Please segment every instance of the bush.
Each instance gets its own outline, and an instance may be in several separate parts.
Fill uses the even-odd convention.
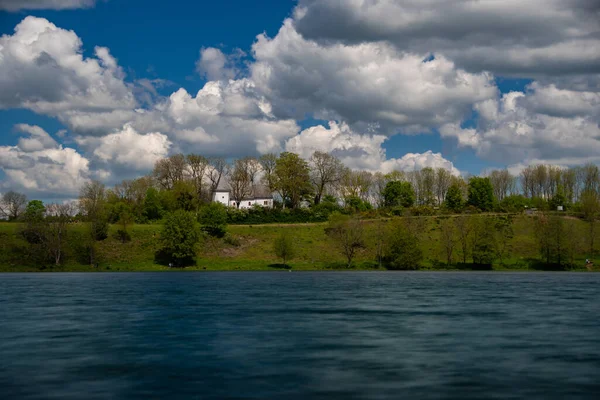
[[[160,250],[156,253],[156,260],[162,264],[167,264],[177,267],[183,267],[195,264],[196,251],[196,247],[200,239],[200,237],[193,214],[189,212],[178,210],[167,216],[160,238],[161,246]]]
[[[126,230],[120,229],[116,231],[116,238],[123,243],[125,243],[131,241],[131,237],[129,233]]]
[[[423,258],[423,254],[419,246],[419,238],[402,224],[398,224],[398,226],[394,229],[390,238],[388,247],[383,258],[383,262],[386,267],[391,270],[412,270],[418,268]]]
[[[293,239],[288,235],[286,233],[282,233],[279,237],[275,239],[273,247],[275,255],[282,259],[284,265],[286,265],[287,260],[292,259],[295,255],[295,251]]]
[[[226,233],[223,238],[223,241],[227,244],[235,247],[239,247],[241,246],[241,242],[239,238],[228,233]]]
[[[212,236],[221,238],[225,235],[228,216],[226,207],[220,203],[214,202],[202,207],[199,214],[199,220],[203,231]]]

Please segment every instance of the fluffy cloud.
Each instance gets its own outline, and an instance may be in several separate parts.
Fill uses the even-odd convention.
[[[394,158],[386,159],[386,151],[381,147],[387,137],[380,135],[363,135],[356,133],[345,123],[338,123],[330,120],[329,127],[319,125],[305,129],[298,135],[286,141],[286,150],[300,154],[303,158],[308,158],[316,151],[328,152],[336,156],[347,166],[351,168],[375,171],[390,172],[394,170],[408,171],[421,169],[425,167],[445,168],[458,176],[459,172],[450,161],[443,158],[441,154],[428,151],[424,153],[409,153],[398,159]]]
[[[234,57],[225,55],[221,50],[210,47],[201,49],[200,53],[200,57],[196,64],[196,71],[209,80],[213,80],[234,79],[239,72],[235,66],[235,62]]]
[[[82,42],[74,32],[59,28],[45,19],[29,16],[16,26],[14,34],[0,36],[0,108],[24,108],[65,119],[73,112],[107,111],[119,109],[133,109],[137,104],[130,89],[123,81],[124,74],[106,47],[95,47],[95,58],[83,58],[82,53]]]
[[[524,75],[531,76],[582,73],[595,73],[600,67],[600,3],[595,0],[508,0],[504,1],[488,0],[473,1],[469,0],[349,0],[342,2],[334,0],[301,0],[295,12],[294,23],[298,32],[308,39],[326,43],[334,41],[351,44],[386,41],[404,51],[413,52],[429,51],[444,54],[463,68],[472,71],[488,70],[498,74]]]
[[[102,162],[108,164],[131,168],[140,171],[146,171],[152,169],[156,161],[167,156],[171,143],[166,135],[156,132],[144,134],[140,134],[130,125],[125,125],[122,130],[102,137],[78,137],[75,139],[79,145],[90,150],[90,152]]]
[[[380,125],[383,132],[394,132],[400,129],[410,132],[427,131],[434,127],[461,119],[465,113],[470,112],[473,103],[496,96],[496,89],[489,74],[471,74],[456,68],[452,62],[443,57],[427,58],[427,53],[402,53],[387,43],[373,42],[348,45],[338,43],[324,44],[305,39],[296,31],[291,20],[286,20],[276,37],[272,39],[260,34],[252,50],[257,61],[251,66],[251,75],[257,86],[277,106],[276,113],[293,112],[297,115],[315,111],[320,118],[345,120],[360,130],[364,130],[370,125]]]
[[[480,117],[476,128],[462,129],[456,125],[448,125],[439,130],[442,136],[453,136],[457,138],[460,145],[473,147],[481,157],[509,164],[542,162],[564,165],[570,165],[600,160],[600,114],[598,107],[600,97],[598,92],[587,92],[559,89],[555,85],[544,86],[534,82],[528,88],[527,92],[509,92],[497,100],[489,100],[475,105]]]
[[[227,156],[233,156],[280,151],[282,141],[296,134],[299,130],[295,121],[291,119],[277,119],[273,116],[271,104],[262,96],[256,92],[254,83],[247,79],[225,82],[208,82],[193,98],[185,89],[180,89],[169,97],[167,101],[157,107],[170,122],[172,135],[177,140],[187,149],[191,149],[205,153]]]
[[[76,195],[81,185],[90,176],[89,161],[72,148],[65,148],[55,142],[50,135],[38,126],[18,125],[17,129],[29,135],[21,138],[16,146],[0,146],[0,169],[5,173],[5,179],[0,186],[7,189],[22,190],[28,193],[68,196]]]
[[[0,0],[0,10],[15,11],[29,9],[27,10],[42,9],[53,9],[55,10],[72,9],[93,7],[97,0]]]

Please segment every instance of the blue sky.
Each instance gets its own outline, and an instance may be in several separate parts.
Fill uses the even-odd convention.
[[[332,151],[352,168],[385,171],[429,166],[449,168],[456,173],[478,174],[487,169],[507,167],[516,173],[523,164],[541,162],[565,165],[596,161],[600,96],[600,57],[593,54],[600,49],[598,7],[571,0],[559,4],[550,0],[534,0],[515,15],[508,6],[496,6],[485,0],[476,7],[466,7],[460,0],[443,2],[433,8],[407,1],[343,2],[324,0],[276,0],[207,2],[135,0],[66,0],[62,2],[0,0],[0,92],[0,156],[0,192],[13,188],[52,197],[74,192],[79,181],[96,177],[110,183],[149,172],[153,160],[178,151],[237,156],[287,150],[309,155],[313,150]],[[51,171],[62,166],[74,168],[65,187]],[[53,167],[40,170],[39,164],[50,160]],[[52,32],[52,39],[39,39],[43,31]],[[582,49],[578,57],[567,49]],[[72,64],[72,57],[81,57],[81,62]],[[28,43],[30,33],[38,39]],[[538,18],[547,11],[547,21]]]

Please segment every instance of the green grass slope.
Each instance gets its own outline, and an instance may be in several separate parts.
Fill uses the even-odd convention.
[[[283,231],[293,237],[297,256],[289,263],[294,270],[319,270],[346,269],[345,260],[336,243],[324,233],[325,223],[308,224],[284,224],[228,226],[228,240],[211,238],[205,238],[198,247],[197,265],[185,270],[281,270],[280,262],[273,253],[273,242]],[[0,222],[0,271],[8,272],[27,271],[165,271],[170,268],[155,264],[154,255],[159,247],[161,225],[135,225],[129,228],[132,241],[122,244],[116,236],[117,226],[111,226],[109,237],[98,244],[98,268],[79,263],[75,250],[85,232],[83,224],[76,224],[70,227],[63,265],[41,267],[31,262],[27,255],[28,244],[18,235],[19,224]],[[538,250],[533,230],[533,218],[519,215],[514,221],[514,236],[510,242],[510,255],[501,266],[498,261],[494,263],[494,270],[519,270],[538,269],[540,264]],[[442,217],[426,217],[423,224],[421,245],[424,255],[421,269],[438,269],[445,270],[470,269],[470,264],[462,265],[460,246],[456,244],[452,265],[446,265],[443,247],[440,237],[440,224]],[[377,232],[385,227],[392,220],[364,220],[366,248],[359,253],[353,265],[353,269],[378,270],[375,253]],[[584,221],[576,220],[577,232],[582,238],[586,237],[588,226]],[[588,256],[583,249],[577,258],[576,269],[585,270],[584,261]],[[582,249],[587,248],[582,240]]]

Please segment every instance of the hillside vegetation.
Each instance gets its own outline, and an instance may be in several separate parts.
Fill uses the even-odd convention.
[[[194,265],[185,268],[195,270],[275,270],[289,267],[281,265],[273,250],[273,242],[283,233],[293,238],[295,258],[288,262],[290,269],[304,270],[348,269],[347,263],[338,243],[326,233],[327,223],[302,224],[234,225],[227,226],[227,233],[222,239],[204,234],[196,248],[197,258]],[[81,248],[87,227],[82,223],[71,224],[68,228],[61,265],[57,266],[47,263],[41,265],[20,233],[23,224],[0,222],[0,271],[156,271],[173,269],[155,262],[155,254],[159,250],[162,225],[133,225],[129,227],[130,241],[123,242],[118,234],[119,226],[110,225],[108,238],[98,242],[95,265],[90,265]],[[455,216],[439,216],[435,217],[400,217],[359,221],[364,228],[364,242],[350,268],[369,270],[380,268],[378,261],[378,249],[389,234],[389,228],[394,224],[409,222],[414,225],[419,237],[418,246],[424,255],[418,269],[463,270],[475,269],[470,247],[464,264],[458,231],[452,230],[453,251],[448,265],[447,240],[443,238],[445,223],[455,224]],[[535,270],[556,268],[542,262],[539,243],[535,233],[535,217],[520,215],[514,218],[512,224],[512,237],[508,237],[502,261],[494,252],[493,270]],[[560,269],[586,270],[585,263],[588,228],[586,222],[574,218],[564,217],[574,229],[570,234],[575,251],[573,265]],[[494,216],[483,217],[486,224],[492,224]]]

